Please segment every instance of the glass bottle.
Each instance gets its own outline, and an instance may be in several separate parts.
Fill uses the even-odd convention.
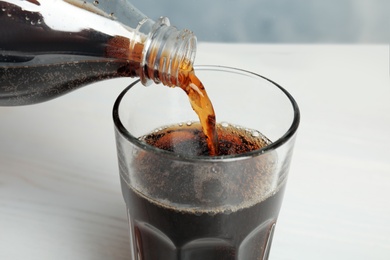
[[[49,100],[91,83],[111,78],[122,77],[139,77],[145,86],[151,81],[169,86],[175,86],[180,84],[179,80],[181,68],[192,68],[196,50],[196,36],[188,30],[179,30],[169,24],[169,20],[164,17],[155,22],[144,15],[126,0],[88,0],[84,1],[74,0],[0,0],[0,105],[23,105],[37,103]]]

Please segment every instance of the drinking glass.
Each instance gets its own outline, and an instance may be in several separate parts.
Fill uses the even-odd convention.
[[[222,156],[195,156],[163,150],[147,144],[140,138],[152,132],[159,132],[167,126],[175,125],[179,128],[184,125],[190,125],[198,120],[184,92],[179,88],[170,88],[160,85],[144,86],[138,81],[132,84],[121,93],[114,105],[113,113],[122,192],[127,208],[130,231],[131,255],[133,260],[210,259],[238,259],[243,260],[268,259],[275,226],[281,206],[300,117],[298,106],[291,95],[276,83],[258,74],[239,69],[219,66],[200,66],[195,68],[196,75],[203,83],[214,106],[217,121],[223,127],[231,127],[253,137],[263,138],[270,143],[265,147],[245,153]]]

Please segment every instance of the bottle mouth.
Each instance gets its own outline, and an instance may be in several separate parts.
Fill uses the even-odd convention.
[[[180,30],[173,26],[170,26],[168,18],[163,17],[157,21],[148,37],[143,54],[142,67],[143,72],[141,76],[141,80],[142,84],[147,85],[152,81],[156,83],[161,83],[170,87],[177,86],[180,84],[179,80],[180,70],[192,68],[195,59],[197,42],[196,37],[192,32],[186,29]]]

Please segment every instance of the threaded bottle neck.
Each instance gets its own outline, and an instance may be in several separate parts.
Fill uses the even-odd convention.
[[[181,70],[191,68],[195,59],[196,49],[196,37],[190,30],[179,30],[175,27],[169,25],[169,20],[166,18],[160,18],[154,25],[152,30],[148,35],[143,52],[143,58],[141,64],[141,73],[140,77],[143,84],[146,85],[152,81],[156,83],[161,83],[167,86],[180,86],[179,76]]]

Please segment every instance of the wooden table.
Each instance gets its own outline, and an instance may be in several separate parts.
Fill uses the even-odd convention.
[[[390,108],[389,45],[248,45],[199,43],[196,63],[233,66],[253,71],[273,79],[287,89],[295,98],[300,106],[302,117],[284,202],[275,234],[271,256],[272,260],[370,259],[385,260],[390,259]],[[0,259],[77,259],[110,260],[129,259],[129,242],[125,206],[120,189],[111,111],[115,97],[134,79],[117,79],[94,84],[47,103],[22,107],[0,107]]]

